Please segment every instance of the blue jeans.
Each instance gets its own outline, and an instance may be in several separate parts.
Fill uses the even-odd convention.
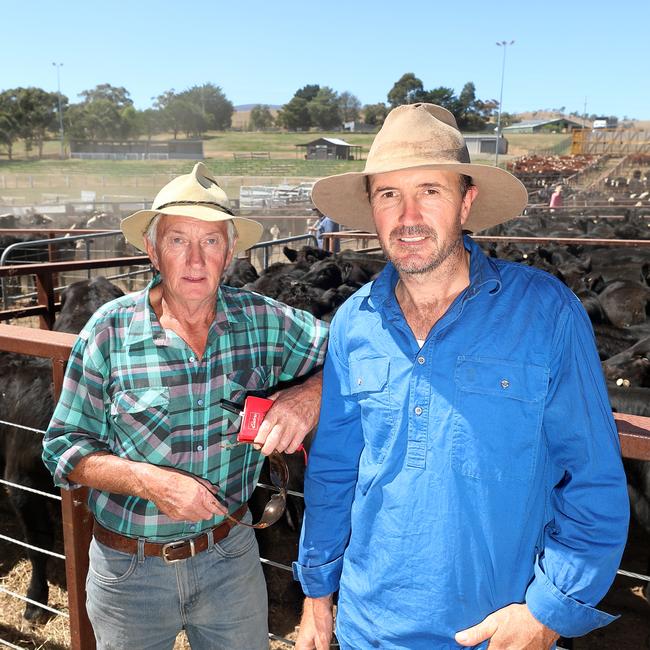
[[[98,650],[170,650],[180,629],[185,629],[192,650],[268,650],[267,594],[254,531],[242,526],[235,526],[224,540],[193,557],[168,565],[159,557],[144,557],[141,548],[138,555],[129,555],[104,546],[93,539],[90,548],[90,566],[86,583],[88,614],[94,630]]]

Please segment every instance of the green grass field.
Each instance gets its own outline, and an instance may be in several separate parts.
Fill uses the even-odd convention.
[[[100,160],[56,159],[60,144],[54,140],[45,143],[43,160],[27,159],[21,142],[14,146],[14,160],[0,159],[0,205],[25,205],[52,200],[61,202],[79,200],[81,191],[92,191],[104,200],[120,200],[124,198],[151,199],[160,187],[174,176],[190,171],[195,161],[173,160],[114,161]],[[241,185],[276,185],[282,183],[295,183],[328,175],[361,170],[365,161],[304,160],[304,149],[297,149],[295,144],[303,144],[321,137],[334,137],[362,147],[362,159],[366,157],[375,134],[335,133],[285,133],[239,132],[209,132],[204,140],[204,153],[207,164],[220,179],[230,196],[237,197]],[[515,134],[508,137],[510,154],[499,158],[502,164],[517,156],[558,147],[568,149],[567,136],[562,134]],[[232,153],[269,152],[270,159],[235,159]],[[493,158],[473,158],[474,162],[492,164]],[[169,133],[156,139],[169,139]]]

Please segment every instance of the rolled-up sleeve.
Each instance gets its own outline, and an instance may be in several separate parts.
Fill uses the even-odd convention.
[[[543,424],[554,476],[554,482],[550,501],[551,517],[544,531],[544,538],[534,578],[527,590],[526,602],[533,615],[541,622],[563,636],[579,636],[612,622],[613,617],[594,608],[606,593],[616,575],[626,540],[629,517],[629,505],[619,441],[590,324],[577,299],[567,306],[558,322],[555,334],[551,378]]]
[[[345,325],[335,319],[330,334],[330,341],[324,369],[322,402],[320,420],[311,450],[305,478],[305,502],[306,508],[301,535],[298,561],[293,566],[295,578],[300,581],[304,593],[312,598],[327,595],[338,589],[343,563],[343,554],[350,536],[351,510],[363,441],[358,404],[346,388],[349,382],[346,356],[339,344],[344,335]]]
[[[104,404],[106,373],[105,365],[88,329],[84,329],[73,347],[67,367],[60,398],[44,437],[43,446],[43,461],[53,476],[55,485],[67,489],[73,489],[79,486],[70,482],[67,477],[83,457],[99,452],[109,452],[108,425],[106,418]]]

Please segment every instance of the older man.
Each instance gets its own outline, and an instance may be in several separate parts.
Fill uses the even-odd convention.
[[[72,351],[63,391],[44,440],[44,461],[62,488],[90,486],[89,505],[96,519],[87,586],[87,607],[99,648],[171,649],[178,632],[184,627],[193,649],[250,650],[268,648],[266,591],[252,528],[234,523],[251,524],[245,505],[255,486],[266,453],[295,450],[317,419],[320,400],[320,376],[312,375],[301,385],[274,394],[276,399],[255,439],[263,454],[249,445],[237,445],[238,417],[220,408],[221,398],[241,403],[248,394],[270,394],[279,383],[310,374],[323,362],[327,332],[325,326],[310,315],[252,293],[220,287],[221,276],[234,254],[255,244],[262,230],[257,222],[233,216],[226,196],[203,163],[197,164],[191,173],[174,179],[158,193],[151,210],[140,211],[123,220],[122,229],[128,241],[146,251],[158,272],[145,291],[118,299],[102,307],[86,325]]]
[[[517,216],[526,204],[526,191],[518,180],[499,168],[472,164],[452,114],[434,105],[416,104],[393,109],[374,141],[363,172],[330,177],[316,183],[312,196],[317,207],[343,225],[376,232],[389,263],[379,277],[348,300],[333,319],[325,368],[320,423],[312,446],[305,487],[306,511],[296,572],[307,595],[297,648],[326,650],[332,633],[332,593],[338,590],[337,635],[342,648],[428,650],[468,646],[501,650],[550,648],[559,635],[579,636],[613,619],[594,608],[614,578],[627,534],[628,504],[618,440],[589,322],[577,298],[558,280],[533,268],[488,258],[463,230],[476,231]]]

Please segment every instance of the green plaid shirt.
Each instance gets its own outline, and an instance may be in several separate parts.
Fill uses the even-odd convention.
[[[157,278],[141,293],[124,296],[101,307],[83,329],[71,353],[61,396],[45,436],[43,457],[58,486],[68,489],[75,487],[65,478],[83,457],[96,452],[108,452],[127,459],[178,468],[205,478],[218,485],[231,513],[248,500],[257,482],[265,458],[250,445],[233,445],[240,425],[239,417],[220,408],[219,400],[225,398],[242,404],[247,392],[265,394],[280,382],[304,375],[324,362],[328,326],[305,312],[294,309],[260,295],[223,286],[218,290],[216,319],[211,326],[203,359],[198,359],[190,347],[172,331],[163,329],[149,303],[149,290],[161,280]],[[89,508],[103,526],[130,536],[162,541],[190,537],[221,522],[221,516],[196,523],[172,521],[149,500],[90,489]]]

